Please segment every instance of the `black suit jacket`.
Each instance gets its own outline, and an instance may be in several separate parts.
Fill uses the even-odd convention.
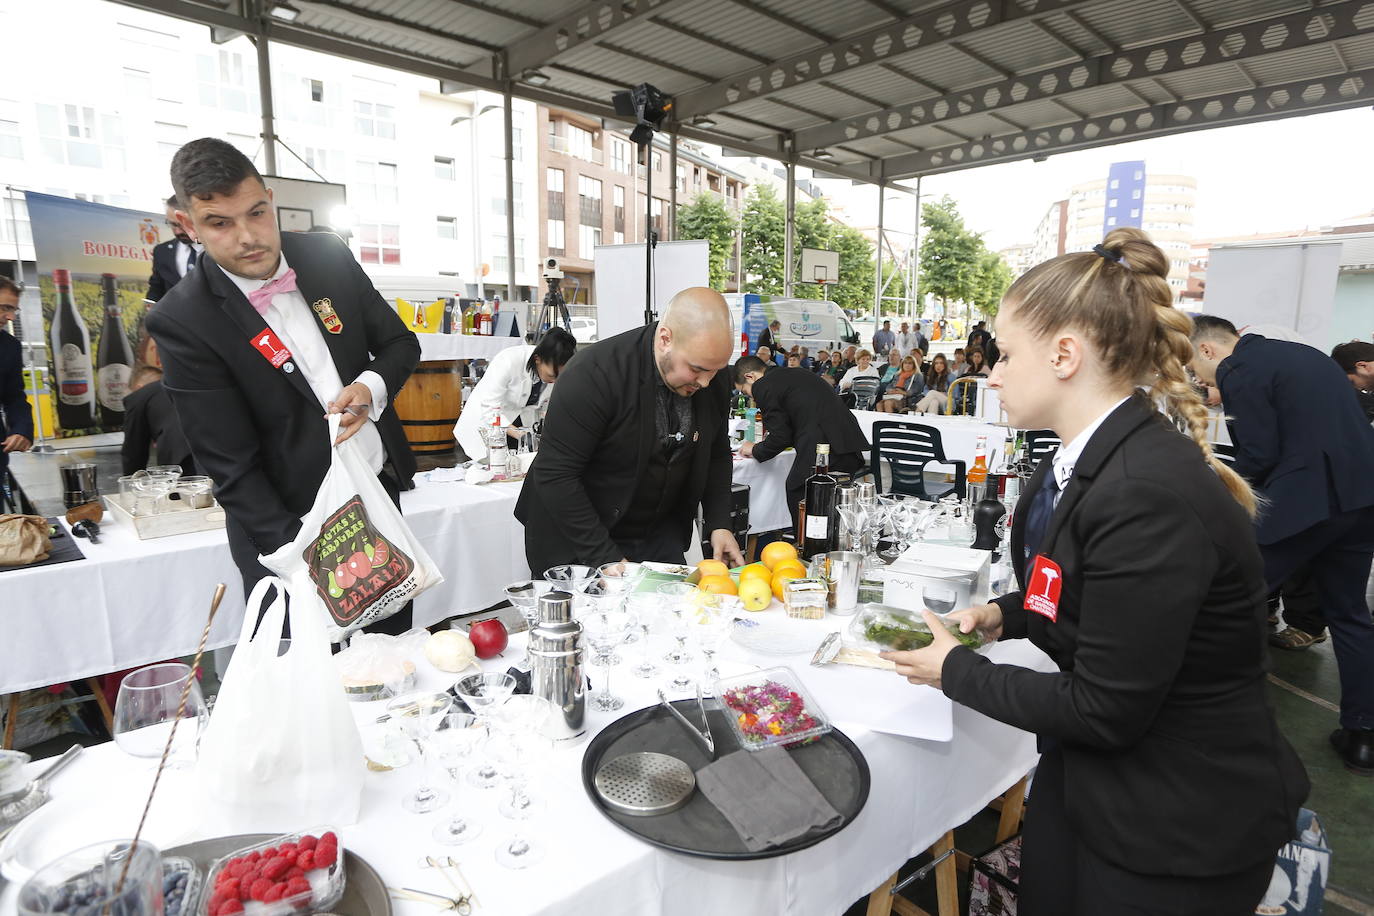
[[[259,553],[269,553],[296,537],[300,517],[311,507],[331,457],[324,411],[301,372],[275,368],[249,341],[266,330],[266,322],[210,257],[204,255],[196,268],[148,313],[148,328],[157,342],[164,368],[163,383],[170,394],[198,467],[214,479],[216,496]],[[339,335],[321,331],[343,382],[349,384],[365,369],[379,373],[393,401],[419,360],[419,341],[380,295],[339,237],[329,233],[282,233],[281,246],[307,304],[328,296],[343,326]],[[394,410],[389,407],[375,421],[388,457],[402,488],[408,488],[416,466]]]
[[[176,254],[179,240],[173,239],[156,245],[153,250],[152,269],[145,298],[152,301],[160,301],[172,287],[176,286],[182,278],[177,269]]]
[[[525,525],[527,554],[535,572],[552,565],[574,563],[594,566],[623,558],[610,532],[626,514],[655,446],[655,410],[658,379],[652,348],[656,324],[618,334],[579,351],[560,374],[545,419],[538,457],[525,481],[516,508],[516,517]],[[692,396],[695,432],[700,436],[692,453],[687,485],[680,496],[681,516],[670,522],[685,548],[689,541],[696,505],[701,504],[706,531],[730,527],[732,456],[726,427],[732,388],[725,371],[717,372],[710,384]]]
[[[752,385],[752,396],[764,416],[765,438],[754,446],[753,457],[760,461],[769,461],[788,447],[796,449],[796,459],[788,476],[786,485],[789,491],[797,491],[813,472],[815,464],[815,445],[826,442],[830,447],[832,467],[850,471],[861,465],[869,444],[852,412],[838,398],[833,387],[812,372],[802,369],[770,369]],[[851,456],[842,462],[841,456]]]
[[[124,439],[121,451],[123,474],[129,475],[147,467],[152,444],[156,444],[157,465],[180,465],[185,476],[197,475],[192,454],[169,396],[161,380],[157,379],[148,383],[125,397]]]
[[[12,434],[20,434],[32,441],[34,437],[32,412],[24,389],[22,346],[17,339],[8,333],[0,330],[0,442]]]
[[[1049,522],[1040,552],[1062,568],[1061,590],[1056,622],[1024,609],[1022,591],[996,599],[1004,615],[1004,638],[1027,637],[1056,661],[1059,674],[997,664],[963,646],[950,652],[942,671],[943,689],[953,700],[1061,744],[1064,759],[1067,815],[1082,840],[1110,862],[1140,873],[1201,876],[1231,873],[1269,859],[1292,835],[1296,812],[1309,787],[1302,765],[1278,729],[1265,694],[1266,587],[1250,521],[1188,439],[1178,432],[1139,395],[1116,409],[1092,435]],[[1018,580],[1025,587],[1027,570],[1021,560],[1027,512],[1015,512],[1011,552]],[[1046,457],[1027,486],[1024,509],[1053,465]]]
[[[1374,505],[1374,434],[1346,374],[1327,355],[1307,345],[1248,334],[1240,338],[1232,354],[1218,365],[1217,381],[1236,454],[1234,468],[1270,501],[1258,519],[1257,538],[1265,546],[1299,533],[1337,514]]]

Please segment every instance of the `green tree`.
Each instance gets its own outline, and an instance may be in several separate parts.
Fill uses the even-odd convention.
[[[870,309],[873,299],[874,253],[873,243],[857,229],[848,225],[834,225],[831,247],[840,254],[839,282],[829,287],[828,297],[842,307],[859,312]]]
[[[747,291],[756,293],[781,295],[783,291],[783,266],[785,243],[785,206],[771,186],[766,184],[757,184],[752,187],[746,198],[741,220],[743,236],[742,245],[742,259]]]
[[[677,237],[684,240],[699,239],[708,241],[709,247],[708,261],[710,286],[719,291],[724,291],[729,278],[728,262],[733,253],[738,225],[735,217],[725,206],[719,196],[702,192],[691,202],[678,208],[677,215]]]
[[[945,194],[939,201],[923,205],[921,220],[924,230],[919,259],[921,292],[933,294],[941,303],[947,315],[949,301],[969,303],[975,299],[984,245],[979,235],[970,231],[965,225],[954,200]]]
[[[889,300],[907,298],[906,272],[901,265],[889,259],[885,259],[883,263],[883,279],[885,285],[881,310],[882,314],[889,315],[899,311],[901,307],[898,303]]]
[[[1011,268],[998,253],[984,249],[979,264],[975,290],[972,301],[982,314],[990,318],[997,316],[1002,298],[1013,279]]]

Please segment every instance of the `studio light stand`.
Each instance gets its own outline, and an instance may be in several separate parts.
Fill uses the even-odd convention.
[[[645,326],[656,321],[653,306],[653,254],[659,237],[652,220],[653,202],[652,190],[653,182],[652,140],[674,103],[655,87],[646,82],[631,89],[613,93],[612,100],[617,114],[636,121],[629,138],[638,146],[640,160],[646,171],[645,250]]]

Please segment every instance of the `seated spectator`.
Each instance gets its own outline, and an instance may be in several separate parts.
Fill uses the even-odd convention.
[[[924,392],[924,382],[919,370],[917,361],[908,355],[901,359],[898,373],[879,400],[875,409],[881,412],[896,413],[903,413],[909,401],[916,399]]]
[[[761,345],[755,351],[755,355],[766,363],[770,363],[777,366],[783,366],[783,360],[780,354],[775,354],[769,346],[765,345]]]
[[[129,393],[125,398],[124,439],[121,452],[122,473],[129,475],[148,466],[150,453],[156,448],[156,465],[179,465],[186,477],[197,473],[190,448],[186,440],[169,396],[163,386],[161,369],[143,365],[131,375]]]
[[[936,354],[931,361],[930,366],[925,375],[925,392],[915,405],[915,410],[920,413],[941,413],[946,405],[948,388],[954,378],[948,367],[948,362],[944,354]]]
[[[868,378],[879,379],[879,373],[871,364],[872,354],[866,349],[857,352],[855,365],[846,370],[839,383],[838,387],[841,392],[847,392],[852,388],[854,381],[860,378]]]
[[[965,361],[959,373],[959,378],[974,377],[986,378],[989,374],[984,352],[980,346],[967,349],[965,356]]]
[[[830,361],[830,354],[828,350],[823,349],[819,350],[816,358],[810,368],[818,374],[824,372]]]
[[[786,362],[786,368],[801,368],[801,358],[799,353],[789,353]]]
[[[800,364],[802,368],[813,369],[816,361],[809,355],[809,348],[802,346],[800,349]]]
[[[854,367],[857,363],[857,347],[852,345],[846,348],[843,352],[843,362],[846,370]]]
[[[964,348],[960,347],[955,349],[952,358],[949,363],[950,370],[953,378],[957,378],[962,370],[965,363],[965,353]]]
[[[1361,406],[1367,419],[1374,423],[1374,343],[1362,341],[1353,341],[1335,346],[1330,355],[1341,367],[1354,387]]]
[[[900,372],[902,364],[902,356],[895,348],[890,350],[887,356],[887,363],[884,367],[880,375],[880,396],[885,389]]]
[[[823,371],[823,374],[832,386],[837,386],[847,369],[844,364],[841,351],[837,350],[831,353],[830,361]]]

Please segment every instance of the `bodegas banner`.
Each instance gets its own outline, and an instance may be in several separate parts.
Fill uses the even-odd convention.
[[[69,436],[122,428],[124,416],[123,402],[137,360],[134,355],[146,309],[144,298],[152,268],[153,249],[164,235],[164,216],[28,191],[26,196],[39,272],[45,331],[51,363],[50,383],[60,435]]]

